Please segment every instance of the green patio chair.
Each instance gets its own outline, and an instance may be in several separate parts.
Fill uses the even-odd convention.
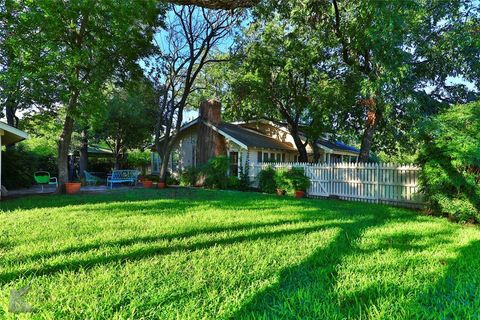
[[[84,170],[85,180],[87,185],[95,185],[103,182],[103,179],[100,178]]]
[[[37,184],[41,185],[42,189],[42,193],[44,190],[44,185],[55,185],[57,189],[58,187],[58,179],[55,177],[51,177],[49,172],[43,171],[39,171],[34,173],[34,180],[35,180]]]

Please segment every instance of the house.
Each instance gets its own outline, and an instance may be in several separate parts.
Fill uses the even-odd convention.
[[[2,195],[2,190],[5,190],[2,188],[1,177],[1,160],[2,154],[1,149],[3,145],[8,145],[27,139],[28,135],[24,132],[18,129],[8,125],[2,122],[0,122],[0,200]]]
[[[241,167],[244,167],[247,162],[251,164],[269,162],[298,162],[298,152],[293,139],[285,124],[262,119],[253,121],[229,123],[221,120],[221,106],[219,102],[210,100],[201,105],[198,118],[182,126],[174,143],[174,148],[169,163],[169,171],[176,173],[186,168],[200,165],[206,161],[198,158],[204,153],[211,154],[207,158],[219,155],[225,155],[229,157],[231,162],[230,171],[231,175],[238,175]],[[316,141],[319,154],[319,162],[327,163],[334,162],[352,162],[357,160],[359,150],[338,141],[330,141],[326,137]],[[152,174],[158,173],[160,168],[160,160],[157,152],[152,152]],[[310,144],[306,146],[310,163],[314,158],[314,147]],[[211,145],[212,135],[217,138],[217,142]],[[302,136],[304,142],[306,138]],[[152,151],[156,151],[153,146]]]

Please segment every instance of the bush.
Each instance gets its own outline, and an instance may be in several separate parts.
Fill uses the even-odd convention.
[[[35,184],[34,178],[33,176],[36,171],[48,171],[52,176],[56,176],[57,167],[56,164],[56,159],[52,157],[25,150],[22,145],[18,145],[14,148],[2,152],[2,172],[3,176],[2,183],[7,189],[15,189],[29,187]]]
[[[245,166],[245,169],[241,168],[240,169],[240,176],[238,190],[242,191],[246,191],[250,189],[250,180],[248,166],[249,165]]]
[[[240,179],[238,177],[234,176],[229,176],[228,179],[228,184],[227,188],[230,190],[240,190]]]
[[[446,214],[460,221],[480,222],[480,216],[480,102],[463,105],[458,105],[437,116],[425,125],[423,132],[424,143],[418,159],[422,169],[420,176],[421,189],[431,212],[435,214]]]
[[[263,192],[266,193],[275,193],[276,191],[277,186],[276,181],[276,172],[272,167],[268,167],[262,170],[261,170],[258,176],[259,189]]]
[[[198,169],[194,167],[187,167],[181,172],[180,177],[180,185],[185,186],[196,186],[199,176],[200,173]]]
[[[289,191],[292,189],[291,184],[290,184],[288,179],[287,178],[287,171],[283,170],[276,172],[275,180],[277,188],[285,191]]]
[[[221,157],[216,157],[209,160],[207,164],[203,167],[202,172],[205,176],[205,186],[210,188],[227,189],[229,181],[229,178],[227,174],[230,163],[229,158],[224,156],[219,156]]]
[[[295,168],[295,167],[287,171],[284,175],[285,179],[293,190],[296,191],[306,191],[310,186],[310,182],[309,178],[305,176],[303,168]]]

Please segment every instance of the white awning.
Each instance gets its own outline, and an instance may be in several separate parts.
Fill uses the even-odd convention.
[[[0,127],[1,145],[6,145],[18,142],[27,139],[28,137],[27,133],[24,132],[18,129],[8,125],[2,122],[0,122]]]

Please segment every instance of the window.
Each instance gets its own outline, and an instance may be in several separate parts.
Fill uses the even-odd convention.
[[[262,153],[260,150],[257,154],[257,161],[258,163],[262,163],[263,161],[262,157]]]
[[[286,155],[284,152],[282,155],[282,162],[284,162],[285,164],[286,160]]]
[[[230,175],[233,176],[238,176],[238,152],[230,152]]]
[[[270,155],[270,162],[275,162],[275,155],[276,154],[272,153]]]
[[[281,154],[279,153],[275,156],[278,156],[276,158],[277,162],[281,162]]]
[[[263,156],[264,154],[263,159],[264,162],[269,162],[268,153],[264,153]]]

